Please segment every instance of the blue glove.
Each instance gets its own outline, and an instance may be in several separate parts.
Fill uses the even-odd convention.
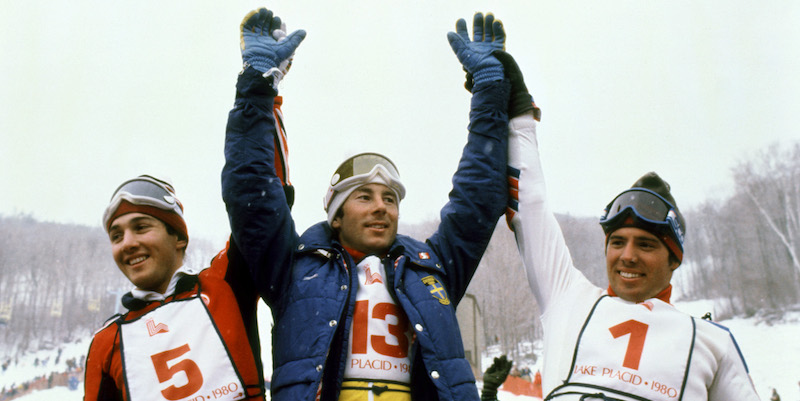
[[[273,84],[275,88],[283,75],[279,68],[283,62],[290,59],[307,34],[304,30],[297,30],[284,37],[285,32],[273,36],[274,31],[283,29],[280,18],[273,15],[272,11],[263,8],[249,12],[244,18],[240,27],[240,42],[243,62],[261,72],[264,76],[273,78]]]
[[[280,42],[286,39],[287,35],[287,31],[286,24],[281,20],[280,28],[272,31],[273,38]],[[291,67],[293,61],[294,53],[286,60],[282,61],[278,67],[277,67],[281,74],[285,77]]]
[[[482,13],[476,13],[473,20],[473,40],[470,41],[465,19],[459,19],[456,23],[456,32],[448,32],[447,37],[452,49],[463,66],[472,77],[475,84],[503,79],[503,64],[492,55],[493,50],[504,50],[505,34],[502,24],[499,20],[495,20],[493,14],[487,14],[485,18]]]

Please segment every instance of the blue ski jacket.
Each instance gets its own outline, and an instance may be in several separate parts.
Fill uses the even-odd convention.
[[[317,223],[299,237],[273,164],[275,123],[273,119],[272,102],[277,93],[257,71],[249,67],[239,75],[234,106],[229,115],[225,141],[225,165],[222,171],[222,192],[232,230],[232,241],[236,243],[262,297],[273,313],[273,373],[271,385],[272,400],[314,400],[320,388],[322,400],[337,398],[343,375],[358,283],[357,274],[349,274],[354,261],[341,246],[327,222]],[[424,242],[399,234],[384,261],[390,291],[406,314],[414,330],[411,392],[413,400],[479,400],[474,376],[464,354],[455,308],[465,293],[507,202],[506,182],[509,82],[505,80],[476,85],[472,91],[468,139],[455,174],[448,202],[441,211],[441,222],[436,232]]]

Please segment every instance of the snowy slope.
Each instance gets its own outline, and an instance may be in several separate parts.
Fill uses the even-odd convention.
[[[717,322],[730,330],[737,342],[748,366],[752,380],[761,399],[766,401],[770,399],[774,387],[783,401],[793,401],[800,400],[800,339],[800,312],[787,312],[779,323],[770,324],[759,322],[757,318],[742,319],[738,318]],[[700,317],[706,312],[713,311],[713,301],[696,301],[676,304],[676,308],[692,315]]]
[[[795,312],[784,317],[784,322],[770,326],[765,324],[756,324],[750,319],[734,319],[721,322],[733,332],[745,357],[750,371],[751,377],[762,400],[769,400],[774,386],[783,401],[795,401],[800,399],[800,313]]]
[[[729,328],[737,340],[750,368],[751,376],[762,400],[769,400],[772,388],[776,388],[784,401],[800,400],[800,362],[800,312],[791,312],[786,315],[781,322],[770,325],[758,323],[756,319],[734,319],[718,322]],[[11,366],[5,373],[0,373],[0,388],[9,386],[13,383],[19,383],[36,376],[45,375],[54,369],[52,356],[46,367],[34,367],[33,362],[37,357],[42,359],[55,354],[52,350],[28,355],[19,361],[18,367]],[[76,391],[70,391],[65,387],[39,391],[17,399],[23,401],[41,401],[45,400],[80,401],[83,395],[82,386]],[[88,340],[79,343],[64,345],[62,357],[56,371],[65,369],[64,360],[73,357],[78,358],[87,351]],[[498,394],[500,401],[533,401],[533,398],[516,396],[501,390]],[[690,308],[694,305],[686,305],[681,308],[692,314],[698,315]],[[261,325],[265,333],[269,333],[269,325]],[[8,352],[0,351],[0,357],[3,361]],[[702,306],[697,310],[705,310]]]

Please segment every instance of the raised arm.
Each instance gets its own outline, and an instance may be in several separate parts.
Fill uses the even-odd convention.
[[[282,288],[283,279],[289,272],[292,250],[296,234],[285,192],[275,168],[275,138],[280,138],[273,115],[274,99],[277,94],[277,84],[283,76],[282,63],[289,60],[305,36],[305,31],[299,30],[287,35],[272,35],[276,30],[280,32],[282,25],[280,19],[263,7],[247,15],[241,25],[241,45],[244,68],[238,79],[234,106],[229,115],[225,143],[225,154],[226,162],[222,172],[222,193],[231,226],[233,240],[237,245],[261,295],[268,302],[274,299]]]
[[[461,18],[456,25],[456,32],[448,33],[448,39],[461,64],[474,77],[468,138],[457,171],[452,179],[453,185],[448,202],[441,211],[441,222],[437,231],[427,241],[440,257],[448,276],[447,286],[451,298],[457,302],[463,295],[487,246],[499,218],[503,213],[507,197],[507,187],[505,179],[508,117],[507,110],[509,83],[504,79],[502,65],[490,52],[503,47],[505,34],[501,23],[490,14],[485,17],[478,12],[473,21],[473,40],[469,38],[465,21]]]
[[[510,187],[509,207],[506,216],[510,228],[514,231],[518,248],[522,258],[530,286],[540,308],[544,312],[553,298],[566,289],[571,282],[578,280],[590,285],[583,275],[573,267],[572,260],[559,225],[549,208],[546,199],[546,187],[538,147],[536,128],[542,112],[532,102],[519,67],[511,56],[498,51],[496,55],[503,64],[512,86],[511,106],[512,116],[509,126],[508,168]]]

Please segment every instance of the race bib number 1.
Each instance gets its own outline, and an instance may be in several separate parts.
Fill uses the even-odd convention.
[[[627,304],[615,299],[606,297],[599,302],[580,338],[570,382],[584,383],[642,396],[655,401],[669,401],[678,399],[681,393],[691,350],[694,331],[691,318],[677,311],[671,306],[661,301],[651,300],[638,304]]]

